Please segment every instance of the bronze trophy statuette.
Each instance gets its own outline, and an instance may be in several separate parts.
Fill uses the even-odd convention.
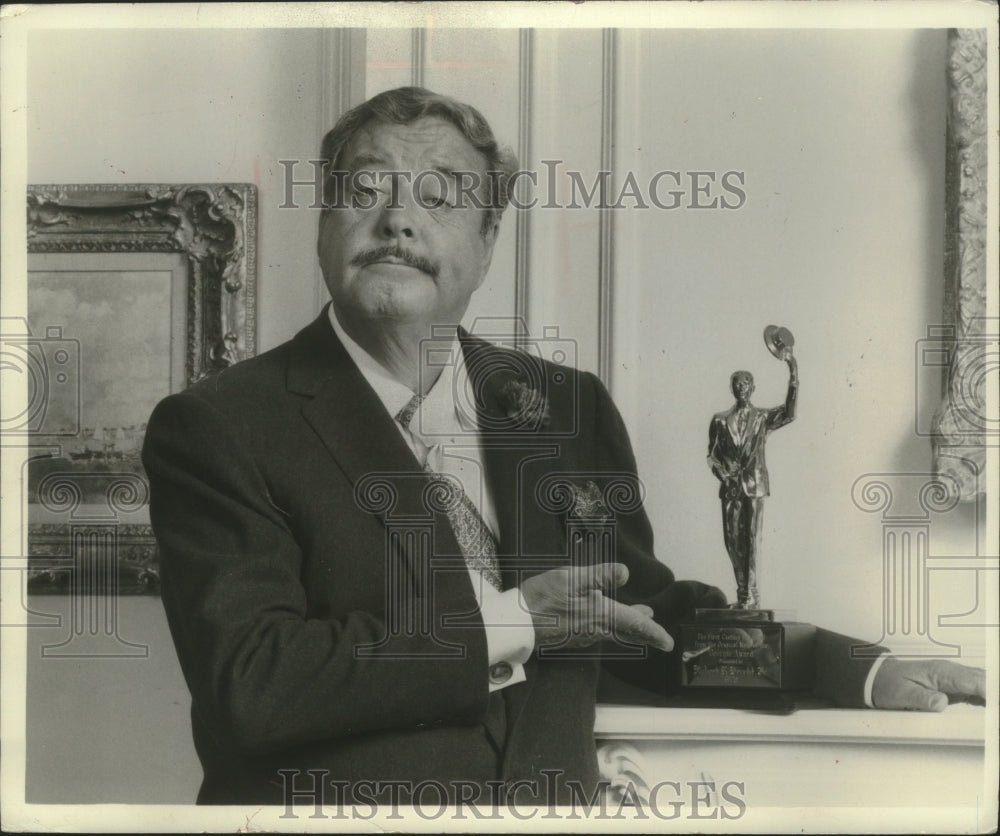
[[[713,417],[709,429],[708,464],[719,483],[724,543],[734,570],[737,591],[736,602],[727,609],[696,609],[694,623],[681,625],[681,681],[687,694],[702,691],[724,697],[723,703],[739,704],[741,696],[763,691],[780,692],[809,690],[814,677],[813,648],[816,627],[798,622],[775,622],[773,610],[761,609],[757,576],[763,503],[769,492],[769,479],[765,461],[765,445],[768,434],[794,421],[798,389],[798,367],[792,352],[795,338],[787,328],[770,325],[764,331],[764,342],[773,356],[787,364],[790,376],[784,405],[762,409],[751,403],[755,380],[749,371],[734,371],[729,382],[736,403]]]

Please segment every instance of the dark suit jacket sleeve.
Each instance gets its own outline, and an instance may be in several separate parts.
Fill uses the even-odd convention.
[[[678,641],[678,624],[693,617],[695,608],[726,607],[726,597],[718,588],[696,581],[677,581],[669,568],[654,557],[652,528],[641,505],[634,513],[616,515],[617,557],[630,568],[630,581],[619,591],[618,600],[626,604],[643,603],[654,608],[654,618]],[[846,707],[864,707],[864,683],[874,660],[851,658],[851,648],[866,643],[831,631],[818,629],[816,639],[816,676],[814,694]],[[595,378],[589,378],[595,390],[597,457],[605,471],[636,474],[636,463],[624,422],[603,385]],[[613,658],[615,646],[605,646],[610,655],[603,665],[613,675],[648,690],[663,694],[675,692],[679,683],[679,666],[675,657],[680,648],[669,654],[650,648],[645,660],[639,662]]]
[[[252,455],[239,440],[238,430],[206,399],[191,391],[170,397],[158,406],[149,422],[143,456],[151,484],[151,517],[161,550],[162,596],[185,677],[193,697],[193,708],[224,749],[254,755],[296,744],[390,728],[480,723],[487,710],[487,651],[482,623],[448,627],[447,639],[465,647],[465,657],[431,665],[419,657],[439,650],[431,636],[392,637],[374,660],[356,658],[355,647],[379,642],[387,632],[378,614],[357,611],[340,620],[310,617],[300,574],[302,555],[282,511],[274,505]],[[349,535],[341,542],[329,542],[329,549],[351,550]]]
[[[868,675],[875,660],[870,652],[889,652],[886,648],[871,647],[869,643],[831,631],[819,628],[816,637],[816,679],[813,691],[816,696],[830,700],[842,707],[865,708],[864,689]],[[854,658],[853,650],[864,645],[869,652],[866,656]]]

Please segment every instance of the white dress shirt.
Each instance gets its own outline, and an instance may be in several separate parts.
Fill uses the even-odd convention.
[[[498,538],[498,518],[484,475],[482,452],[475,416],[466,415],[455,397],[454,381],[465,379],[463,354],[456,334],[450,343],[442,342],[440,350],[434,349],[433,360],[441,363],[441,374],[416,411],[408,428],[396,421],[397,428],[418,462],[436,472],[456,477],[494,535]],[[534,630],[530,615],[522,606],[518,588],[498,592],[476,568],[470,567],[469,572],[486,631],[489,665],[489,689],[493,691],[526,680],[523,664],[531,655],[534,644]],[[389,414],[394,418],[416,394],[392,377],[387,370],[344,331],[331,304],[328,317],[338,338]]]

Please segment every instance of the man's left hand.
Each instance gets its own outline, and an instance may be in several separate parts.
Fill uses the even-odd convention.
[[[876,673],[872,688],[872,702],[875,708],[914,710],[940,712],[951,703],[962,701],[985,706],[986,687],[984,670],[941,660],[902,660],[890,658],[884,660]]]

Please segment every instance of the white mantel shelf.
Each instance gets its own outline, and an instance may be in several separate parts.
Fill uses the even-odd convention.
[[[908,832],[984,832],[996,803],[996,763],[988,754],[996,747],[995,710],[957,703],[938,713],[803,707],[789,714],[737,709],[598,705],[595,727],[598,761],[602,776],[616,787],[636,786],[660,789],[659,797],[683,801],[676,824],[682,828],[703,817],[702,802],[669,794],[676,788],[738,789],[743,804],[727,808],[734,829],[747,832],[868,831],[887,825]],[[713,796],[720,811],[726,806]],[[709,825],[725,824],[713,819]]]
[[[984,747],[990,711],[981,707],[956,703],[939,713],[818,708],[801,709],[788,715],[748,710],[712,708],[666,708],[608,705],[598,705],[594,735],[599,739],[694,741],[817,743],[904,744],[973,747]]]

